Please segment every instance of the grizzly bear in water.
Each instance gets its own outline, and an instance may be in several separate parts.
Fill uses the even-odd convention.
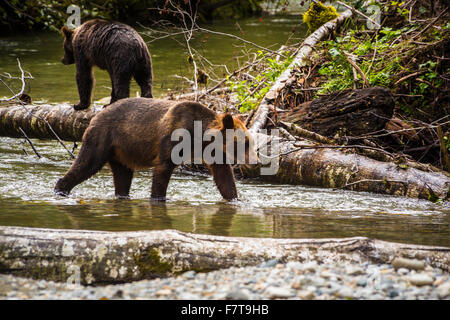
[[[258,159],[254,149],[254,144],[242,121],[227,113],[219,115],[199,103],[189,101],[181,102],[157,99],[137,98],[129,98],[118,101],[102,111],[93,118],[84,134],[82,146],[76,159],[64,177],[59,179],[55,187],[55,194],[68,195],[73,188],[99,171],[108,162],[112,170],[116,197],[128,198],[134,169],[153,167],[153,177],[150,198],[164,201],[169,180],[174,169],[181,162],[174,161],[172,149],[180,145],[178,141],[173,141],[174,131],[188,132],[190,139],[188,151],[182,155],[183,159],[198,159],[199,148],[201,158],[211,143],[206,143],[203,135],[211,130],[222,136],[218,143],[220,147],[215,155],[219,161],[207,163],[211,171],[215,182],[223,198],[230,200],[238,198],[232,167],[224,158],[236,161],[236,150],[238,156],[245,155],[238,161],[253,165]],[[236,132],[242,133],[243,139],[236,138]],[[196,150],[199,137],[201,142]],[[214,142],[216,138],[208,140]]]
[[[66,65],[76,63],[76,78],[80,100],[78,104],[74,105],[74,110],[81,110],[89,107],[91,100],[94,83],[93,69],[94,65],[109,72],[112,84],[111,103],[123,98],[129,97],[131,76],[135,79],[141,89],[141,97],[152,98],[152,74],[151,57],[146,44],[138,33],[130,26],[120,23],[107,21],[99,19],[95,19],[86,22],[72,31],[65,26],[61,30],[64,36],[64,56],[61,62]]]

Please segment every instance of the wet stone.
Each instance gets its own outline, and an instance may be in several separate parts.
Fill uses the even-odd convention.
[[[392,261],[392,265],[396,270],[400,268],[404,268],[412,270],[421,270],[425,269],[425,262],[420,260],[412,259],[400,258],[396,258]]]
[[[268,287],[265,291],[266,294],[269,299],[284,298],[288,298],[293,296],[293,294],[290,289],[281,287]]]
[[[415,274],[411,276],[408,279],[411,284],[418,286],[431,285],[433,282],[433,278],[426,274]]]

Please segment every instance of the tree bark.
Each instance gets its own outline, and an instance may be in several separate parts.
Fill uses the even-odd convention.
[[[79,111],[75,111],[71,105],[65,104],[51,105],[47,104],[41,105],[15,105],[7,107],[0,107],[0,136],[19,137],[24,137],[19,128],[23,130],[29,138],[48,139],[57,139],[51,129],[63,140],[70,141],[81,141],[84,132],[93,117],[102,110],[102,107],[94,106],[86,110]]]
[[[355,90],[348,89],[330,94],[311,101],[306,102],[293,109],[278,114],[278,120],[294,123],[304,129],[312,131],[328,137],[332,137],[337,133],[345,133],[346,135],[357,136],[381,130],[392,116],[395,103],[392,95],[388,89],[380,87],[372,87],[370,88]]]
[[[57,281],[65,281],[79,269],[81,284],[98,284],[126,282],[178,274],[189,270],[206,271],[231,267],[253,266],[270,259],[276,259],[280,262],[296,261],[303,262],[314,260],[319,262],[329,262],[346,260],[356,262],[370,261],[380,263],[390,263],[396,257],[420,259],[434,267],[449,271],[450,261],[450,248],[402,244],[388,242],[361,237],[334,239],[285,239],[226,237],[186,233],[174,230],[129,232],[112,232],[26,228],[16,227],[0,227],[0,272],[27,277]]]

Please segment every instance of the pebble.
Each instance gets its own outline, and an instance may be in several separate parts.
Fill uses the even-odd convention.
[[[414,285],[419,286],[429,285],[433,283],[433,278],[426,274],[414,274],[408,278],[409,282]]]
[[[312,262],[308,262],[303,265],[303,270],[311,272],[313,272],[317,269],[318,265],[316,261],[310,261]]]
[[[402,268],[406,268],[412,270],[421,270],[425,269],[425,262],[420,260],[413,259],[399,258],[395,258],[392,262],[392,266],[396,269]]]
[[[303,300],[311,300],[315,298],[315,295],[313,291],[307,290],[300,290],[297,294],[298,297]]]
[[[351,288],[347,287],[343,287],[337,292],[337,296],[344,298],[353,298],[353,290]]]
[[[365,287],[367,284],[367,279],[363,278],[362,278],[358,280],[357,283],[358,286]]]
[[[361,275],[365,274],[365,272],[362,268],[353,266],[349,266],[346,268],[346,272],[347,274],[352,276],[357,275]]]
[[[167,296],[171,294],[172,292],[172,290],[166,289],[162,289],[157,291],[156,291],[155,295],[158,296]]]
[[[397,273],[401,275],[405,275],[409,273],[409,270],[406,268],[400,267],[402,268],[397,269]]]
[[[227,294],[225,298],[227,299],[234,300],[249,300],[250,298],[249,291],[245,289],[244,289],[236,288],[238,289],[234,289],[228,293]]]
[[[215,271],[198,273],[190,270],[178,276],[120,284],[103,286],[95,286],[69,285],[62,283],[40,280],[27,279],[9,275],[0,275],[0,299],[74,299],[78,300],[117,299],[170,299],[191,300],[224,299],[241,300],[284,299],[323,300],[335,299],[388,300],[392,299],[421,300],[450,299],[450,277],[448,271],[430,267],[418,270],[401,267],[395,269],[390,265],[365,262],[354,263],[347,261],[321,262],[313,261],[281,263],[273,259],[264,262],[258,266],[238,268],[234,267]]]
[[[293,294],[290,289],[281,287],[268,287],[265,291],[266,294],[269,299],[283,298],[287,298],[293,296]]]
[[[276,266],[278,264],[278,260],[276,259],[272,259],[270,260],[269,260],[265,262],[263,262],[260,266],[263,268],[270,268]]]
[[[442,299],[449,297],[450,299],[450,281],[448,281],[438,286],[436,291],[439,298]]]

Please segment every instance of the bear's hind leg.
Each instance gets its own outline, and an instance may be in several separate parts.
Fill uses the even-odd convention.
[[[95,80],[94,79],[92,67],[86,62],[81,61],[76,64],[76,80],[78,88],[80,100],[78,104],[74,105],[74,110],[81,110],[86,109],[90,106],[92,97],[92,92]]]
[[[166,194],[169,181],[175,167],[174,163],[168,162],[158,165],[153,168],[153,172],[151,192],[151,200],[162,201],[166,201]]]
[[[114,89],[114,95],[111,96],[111,99],[110,104],[111,104],[120,99],[127,98],[130,96],[130,88],[131,74],[127,72],[114,72],[111,76],[112,86]]]
[[[141,97],[149,98],[153,98],[152,91],[152,74],[151,67],[151,65],[149,70],[149,68],[145,66],[141,66],[141,68],[134,73],[134,78],[141,89]]]
[[[115,196],[118,198],[129,198],[129,193],[133,176],[134,171],[130,169],[118,162],[110,159],[109,163],[113,173],[113,177],[115,189]]]

